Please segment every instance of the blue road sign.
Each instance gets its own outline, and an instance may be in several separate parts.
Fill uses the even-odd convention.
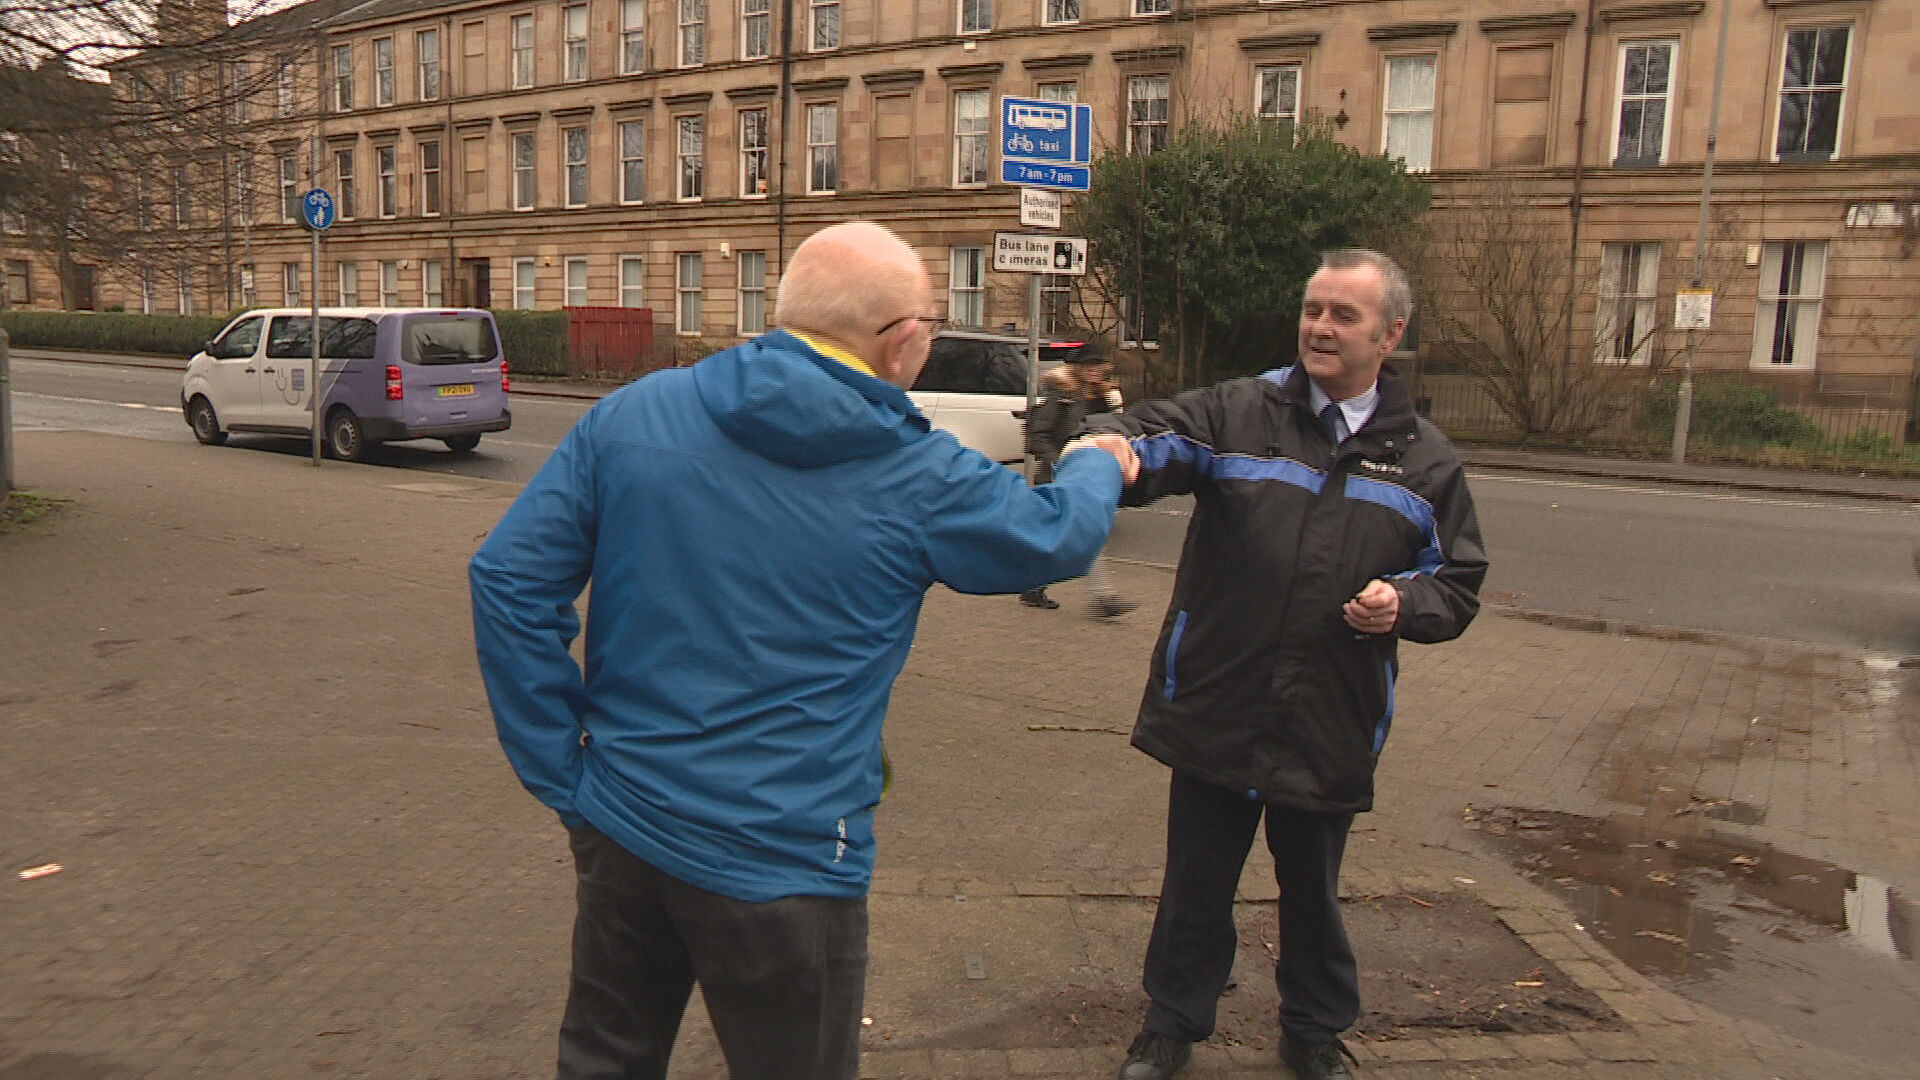
[[[1090,187],[1090,168],[1085,165],[1060,165],[1032,163],[1002,158],[1002,182],[1021,186],[1073,191],[1087,191]]]
[[[335,221],[335,203],[330,193],[323,188],[308,189],[304,194],[301,201],[302,222],[307,228],[318,231],[327,229]]]
[[[1000,149],[1003,162],[1002,181],[1028,186],[1087,191],[1092,145],[1091,107],[1087,105],[1008,96],[1002,98]]]

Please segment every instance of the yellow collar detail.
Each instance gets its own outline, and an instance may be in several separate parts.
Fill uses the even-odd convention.
[[[868,376],[877,378],[876,374],[866,362],[853,354],[837,346],[797,331],[787,331],[826,358],[836,361]]]

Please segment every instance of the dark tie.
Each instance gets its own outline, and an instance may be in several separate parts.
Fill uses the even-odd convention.
[[[1332,445],[1337,447],[1342,443],[1344,422],[1340,405],[1336,402],[1329,402],[1320,412],[1319,417]]]

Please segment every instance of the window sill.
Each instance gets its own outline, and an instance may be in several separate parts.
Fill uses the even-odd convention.
[[[1811,151],[1780,154],[1775,155],[1774,162],[1780,164],[1809,164],[1828,163],[1835,160],[1836,156],[1832,151]]]
[[[1660,167],[1666,163],[1662,159],[1655,157],[1618,157],[1612,163],[1612,167],[1627,169],[1647,169]]]

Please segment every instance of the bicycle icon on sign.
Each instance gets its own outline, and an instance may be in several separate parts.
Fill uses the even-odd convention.
[[[1006,138],[1007,150],[1011,152],[1030,153],[1035,149],[1035,143],[1031,138],[1022,133],[1017,133]]]

